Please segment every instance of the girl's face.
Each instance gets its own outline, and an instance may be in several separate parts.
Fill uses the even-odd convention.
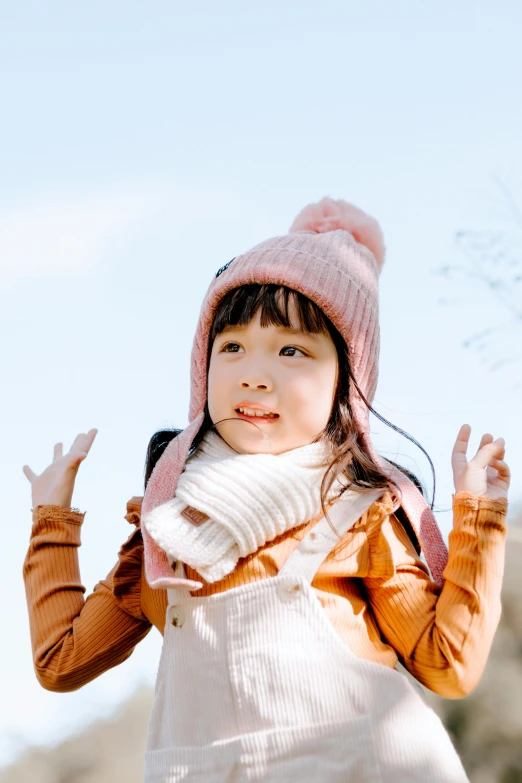
[[[289,312],[292,328],[271,325],[260,327],[260,310],[247,326],[229,326],[215,337],[211,353],[208,378],[208,406],[210,416],[221,436],[238,453],[269,453],[278,454],[311,443],[324,428],[330,417],[338,378],[338,361],[336,348],[328,333],[313,334],[301,331],[296,323],[294,304],[290,302]],[[262,410],[276,415],[269,418],[252,417],[253,410],[241,412],[239,407]]]

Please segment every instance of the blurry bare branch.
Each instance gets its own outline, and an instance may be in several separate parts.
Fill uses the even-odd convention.
[[[486,312],[481,328],[463,341],[463,347],[477,352],[481,363],[486,364],[494,372],[508,364],[522,362],[522,213],[507,186],[498,179],[497,184],[501,191],[514,223],[514,228],[511,232],[490,230],[462,230],[455,233],[455,244],[464,258],[463,263],[445,265],[435,270],[436,274],[454,283],[453,298],[440,299],[440,303],[445,305],[458,303],[458,283],[482,287],[492,302],[501,307],[509,317],[499,323],[486,323],[492,317]],[[469,293],[470,288],[466,285],[465,294]]]

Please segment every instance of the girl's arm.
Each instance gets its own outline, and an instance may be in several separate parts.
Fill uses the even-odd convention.
[[[445,582],[441,590],[432,580],[393,514],[381,528],[368,531],[372,567],[365,583],[376,618],[385,636],[395,648],[405,666],[417,679],[440,695],[456,698],[469,694],[477,684],[484,670],[501,614],[501,590],[504,567],[507,503],[507,494],[510,482],[510,470],[505,460],[505,441],[488,433],[483,434],[476,456],[468,461],[466,456],[472,427],[465,423],[460,429],[452,453],[453,476],[456,493],[453,497],[454,525],[449,537],[448,562],[443,574]]]
[[[395,649],[403,665],[423,684],[440,695],[450,698],[458,698],[469,694],[477,684],[485,667],[501,612],[500,597],[504,565],[507,502],[505,498],[488,498],[461,491],[453,496],[454,527],[449,536],[449,559],[444,572],[445,582],[442,590],[431,580],[427,568],[418,556],[405,530],[393,513],[381,523],[377,518],[367,531],[370,548],[370,576],[363,579],[374,615],[385,638]]]
[[[48,690],[65,692],[75,690],[128,658],[136,645],[150,630],[151,624],[136,607],[131,615],[112,593],[112,578],[118,564],[112,569],[107,578],[99,582],[88,597],[84,599],[85,588],[81,583],[78,560],[81,526],[85,515],[72,508],[64,508],[57,505],[38,505],[33,512],[33,524],[29,549],[24,562],[23,573],[28,607],[33,657],[36,675],[41,685]]]

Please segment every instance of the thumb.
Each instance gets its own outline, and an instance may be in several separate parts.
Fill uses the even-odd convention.
[[[504,446],[504,438],[498,438],[498,439],[483,446],[479,450],[471,462],[474,468],[482,469],[487,467],[495,457],[498,457]]]

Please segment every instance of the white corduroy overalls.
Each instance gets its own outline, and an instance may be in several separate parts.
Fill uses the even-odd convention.
[[[342,536],[382,494],[382,489],[363,493],[345,491],[328,512],[336,534],[324,517],[309,531],[276,576],[206,597],[194,597],[186,590],[169,588],[165,632],[148,735],[145,762],[145,783],[244,783],[248,781],[316,783],[470,783],[439,716],[425,702],[420,688],[397,670],[356,656],[336,633],[310,584],[318,569]]]

